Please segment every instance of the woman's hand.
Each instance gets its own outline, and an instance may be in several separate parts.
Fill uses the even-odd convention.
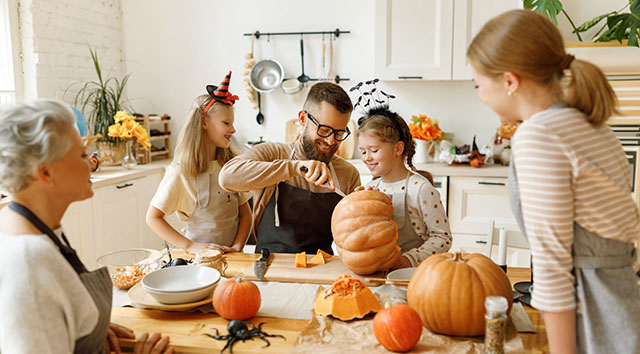
[[[109,327],[107,331],[107,336],[105,345],[106,353],[111,353],[112,351],[118,354],[122,354],[120,347],[118,338],[127,338],[131,339],[135,338],[134,332],[128,328],[115,323],[110,323]]]
[[[397,263],[390,269],[393,270],[404,268],[408,268],[412,267],[412,266],[408,258],[404,256],[401,256]]]
[[[185,252],[186,251],[191,254],[196,254],[198,251],[206,249],[213,249],[221,251],[222,253],[226,253],[233,252],[233,249],[227,246],[217,244],[213,243],[191,242],[189,246],[185,248]]]
[[[159,333],[154,333],[150,335],[145,332],[139,336],[136,342],[133,352],[135,354],[169,354],[174,353],[174,348],[169,346],[169,336],[163,336]]]

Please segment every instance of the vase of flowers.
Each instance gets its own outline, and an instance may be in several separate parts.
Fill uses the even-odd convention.
[[[425,115],[421,114],[417,116],[412,116],[412,123],[409,124],[411,134],[416,144],[415,154],[413,158],[413,163],[424,163],[436,161],[436,155],[437,146],[443,137],[443,132],[439,127],[437,121]]]
[[[151,145],[148,133],[145,128],[138,123],[133,116],[129,115],[126,111],[118,111],[113,118],[115,123],[108,127],[108,137],[118,138],[125,141],[125,152],[122,161],[122,166],[128,169],[132,169],[138,164],[135,156],[135,146],[136,142],[140,143],[145,149],[149,149]]]

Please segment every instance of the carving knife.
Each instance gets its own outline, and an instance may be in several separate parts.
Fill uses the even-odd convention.
[[[266,272],[267,267],[270,254],[269,250],[265,248],[261,248],[261,257],[257,260],[255,261],[254,266],[254,272],[258,280],[262,280]]]
[[[336,188],[334,192],[340,196],[343,197],[347,196],[342,191]],[[303,167],[300,167],[300,171],[307,174],[308,170],[305,166],[301,166]],[[323,186],[327,188],[331,189],[331,188],[328,183],[325,183]]]

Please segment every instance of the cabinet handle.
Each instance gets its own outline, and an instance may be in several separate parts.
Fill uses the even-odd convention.
[[[423,78],[422,76],[398,76],[398,79],[417,79],[419,80]]]
[[[487,242],[488,241],[480,240],[476,240],[475,242],[479,244],[486,244]]]
[[[507,184],[504,182],[485,182],[481,181],[477,183],[483,185],[491,185],[504,186]]]
[[[119,189],[127,188],[128,187],[133,186],[133,183],[126,183],[123,185],[116,185],[116,188]]]

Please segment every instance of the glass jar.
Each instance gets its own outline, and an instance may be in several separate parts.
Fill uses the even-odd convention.
[[[506,336],[508,302],[506,298],[501,296],[488,296],[485,300],[485,307],[486,311],[485,318],[485,337],[484,354],[500,354],[504,353],[504,347]]]
[[[122,160],[122,166],[127,169],[131,169],[137,166],[137,161],[135,155],[135,147],[136,139],[134,138],[129,138],[125,140],[125,145],[126,149],[125,154]]]

